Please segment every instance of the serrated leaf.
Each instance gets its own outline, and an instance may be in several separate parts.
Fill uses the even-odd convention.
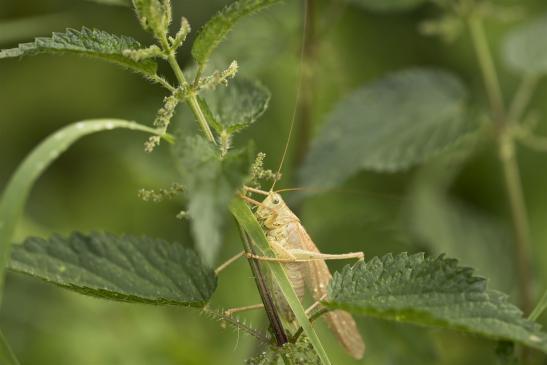
[[[76,232],[67,237],[55,235],[48,239],[29,237],[23,244],[14,246],[9,266],[11,270],[29,275],[83,294],[112,300],[156,304],[170,304],[190,306],[203,306],[212,295],[216,287],[216,278],[211,270],[203,266],[196,253],[178,243],[171,243],[161,239],[126,235],[120,236],[104,233],[83,234]]]
[[[367,262],[361,262],[352,267],[347,265],[342,272],[336,273],[329,287],[329,298],[326,305],[330,307],[390,320],[459,330],[497,340],[514,341],[547,352],[547,334],[540,331],[540,326],[522,317],[522,312],[507,300],[507,296],[498,291],[486,290],[486,279],[474,276],[472,269],[458,266],[457,261],[441,256],[437,258],[427,257],[422,254],[408,255],[404,253],[394,257],[390,254],[380,258],[376,257]]]
[[[360,88],[338,103],[328,116],[325,124],[314,141],[300,172],[300,178],[305,186],[334,187],[361,169],[389,172],[400,171],[422,162],[458,141],[462,136],[473,130],[473,123],[467,118],[466,107],[467,92],[459,79],[446,71],[427,69],[410,69],[391,74],[384,78]]]
[[[231,81],[227,87],[219,87],[212,91],[203,93],[204,99],[214,121],[213,126],[216,131],[220,133],[225,130],[231,134],[240,131],[256,121],[267,109],[271,95],[268,89],[258,82],[242,78],[238,78]]]
[[[33,150],[20,165],[9,181],[0,199],[0,297],[1,297],[4,280],[4,273],[9,257],[15,228],[21,216],[28,196],[32,187],[37,179],[47,168],[56,159],[75,142],[82,137],[93,133],[122,128],[156,134],[160,133],[151,128],[129,121],[114,119],[98,119],[78,122],[63,128],[50,136]]]
[[[515,71],[526,75],[543,74],[547,73],[547,46],[544,41],[544,36],[547,31],[547,15],[528,23],[509,32],[505,39],[503,49],[503,54],[506,64]]]
[[[189,200],[188,210],[191,220],[192,229],[198,250],[207,263],[212,264],[222,241],[221,232],[225,216],[228,211],[228,205],[233,198],[236,190],[240,188],[248,175],[250,163],[249,154],[244,150],[229,151],[225,156],[221,157],[216,147],[200,136],[184,138],[174,146],[175,159],[182,176],[183,184]]]
[[[212,53],[234,26],[238,20],[246,16],[257,12],[281,0],[239,0],[228,5],[206,23],[200,30],[192,46],[191,52],[193,57],[199,64],[204,65],[207,61]]]
[[[137,62],[130,58],[123,55],[123,50],[136,50],[141,48],[141,44],[132,38],[125,36],[118,36],[100,30],[84,28],[80,31],[73,29],[68,29],[63,33],[53,33],[52,37],[44,37],[36,38],[34,42],[20,44],[17,48],[0,50],[0,59],[18,57],[45,53],[52,54],[76,54],[88,57],[96,58],[117,64],[142,74],[149,75],[155,75],[157,68],[157,63],[150,59]]]
[[[415,8],[427,2],[429,0],[346,0],[349,2],[360,6],[367,10],[378,12],[392,12],[408,10]]]

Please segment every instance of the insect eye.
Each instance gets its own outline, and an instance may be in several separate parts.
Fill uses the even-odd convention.
[[[279,199],[275,198],[274,200],[273,198],[273,203],[275,204],[279,204],[280,200],[279,202]]]

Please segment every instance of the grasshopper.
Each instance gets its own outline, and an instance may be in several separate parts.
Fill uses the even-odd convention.
[[[262,224],[271,247],[276,257],[267,257],[248,254],[247,257],[251,259],[281,262],[284,266],[288,277],[300,300],[305,296],[305,286],[309,288],[313,297],[317,302],[308,309],[308,313],[327,297],[327,286],[332,276],[324,260],[353,259],[364,260],[363,252],[358,252],[334,255],[321,253],[308,234],[298,218],[290,209],[284,201],[279,193],[246,187],[248,191],[266,196],[261,203],[242,194],[243,199],[257,207],[255,215]],[[362,358],[365,350],[364,342],[351,315],[344,311],[339,310],[328,312],[324,315],[329,327],[349,354],[356,359]],[[273,294],[274,300],[283,318],[289,322],[294,320],[294,316],[280,291],[274,285]],[[261,306],[250,306],[249,308],[256,308]]]

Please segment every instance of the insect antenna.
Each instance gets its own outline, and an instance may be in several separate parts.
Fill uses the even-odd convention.
[[[296,94],[294,106],[292,112],[290,127],[283,153],[279,166],[270,190],[272,192],[278,180],[287,155],[289,146],[292,136],[297,115],[299,105],[301,101],[301,93],[303,82],[305,49],[307,39],[305,30],[308,28],[308,1],[303,1],[303,27],[299,59],[298,74],[298,78],[296,90]]]

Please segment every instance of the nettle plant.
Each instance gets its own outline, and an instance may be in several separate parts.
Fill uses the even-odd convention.
[[[506,363],[516,361],[514,343],[547,353],[547,335],[535,321],[547,306],[547,295],[534,308],[529,267],[528,226],[515,153],[517,141],[536,149],[545,149],[546,140],[533,134],[534,115],[527,113],[527,105],[542,74],[547,72],[546,19],[541,19],[512,32],[507,38],[503,53],[509,66],[524,77],[509,107],[505,104],[481,21],[486,17],[504,17],[506,10],[479,0],[435,1],[442,16],[421,25],[422,32],[452,40],[468,28],[477,55],[489,102],[487,111],[476,105],[471,108],[465,85],[452,73],[438,69],[415,68],[392,73],[353,92],[337,104],[312,144],[298,175],[304,187],[334,188],[361,169],[394,173],[418,165],[435,156],[436,164],[456,171],[473,152],[474,141],[480,138],[496,139],[514,220],[516,265],[522,311],[509,302],[507,295],[487,288],[485,280],[446,256],[398,253],[349,264],[331,279],[323,257],[304,237],[291,242],[289,225],[297,222],[285,205],[281,211],[274,206],[284,202],[271,189],[281,174],[263,168],[265,154],[254,154],[253,145],[232,146],[233,136],[253,124],[267,108],[270,92],[258,82],[238,77],[235,61],[222,70],[208,71],[210,57],[232,27],[242,18],[279,1],[273,0],[241,0],[228,5],[201,28],[190,50],[196,64],[183,72],[175,53],[184,44],[191,27],[184,17],[175,35],[168,33],[172,18],[170,0],[132,0],[140,25],[154,36],[157,43],[146,48],[132,38],[86,28],[58,33],[0,52],[0,59],[47,53],[83,55],[118,64],[165,88],[168,93],[151,127],[118,119],[88,120],[69,125],[47,138],[24,160],[7,185],[0,203],[0,273],[8,268],[87,295],[120,301],[201,308],[202,312],[263,342],[266,351],[248,362],[252,364],[331,364],[311,322],[320,317],[330,318],[333,329],[354,358],[363,356],[364,347],[358,333],[344,330],[353,325],[349,316],[335,317],[343,311],[407,323],[459,330],[498,341],[497,352]],[[56,235],[46,239],[32,237],[12,246],[14,231],[31,187],[42,172],[74,142],[87,134],[121,128],[150,133],[144,149],[150,153],[163,142],[171,145],[181,179],[166,189],[139,191],[142,199],[156,202],[184,193],[189,206],[179,217],[190,219],[197,251],[158,238],[104,233],[74,233],[67,237]],[[207,304],[217,287],[217,276],[227,265],[212,270],[221,241],[221,227],[227,215],[232,214],[240,229],[245,256],[248,260],[270,325],[267,331],[256,330],[233,315],[236,311],[217,310]],[[435,217],[463,213],[451,211],[444,191],[454,176],[439,175],[435,188],[424,194],[417,193],[413,210],[430,209]],[[176,107],[186,103],[199,127],[196,134],[168,132]],[[351,1],[370,10],[385,11],[411,9],[427,0],[405,1],[355,0]],[[295,262],[297,270],[319,295],[311,310],[306,311],[294,282]],[[18,364],[7,343],[1,340],[1,364]],[[290,242],[310,244],[284,257],[278,246]],[[175,76],[173,83],[157,73],[159,62],[167,61]],[[456,240],[425,232],[424,239],[444,239],[448,252]],[[417,220],[413,223],[418,232],[431,223]],[[265,201],[256,201],[257,193],[266,195]],[[482,242],[473,241],[479,254]],[[439,220],[439,230],[457,229],[443,226]],[[305,81],[309,74],[302,74],[300,88]],[[302,53],[303,63],[310,54]]]

